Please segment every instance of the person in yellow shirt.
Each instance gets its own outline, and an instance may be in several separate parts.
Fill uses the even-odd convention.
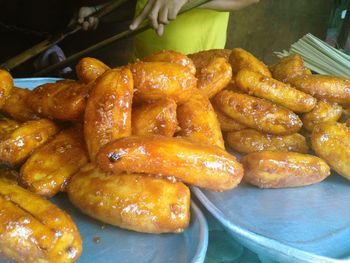
[[[226,41],[229,16],[229,11],[239,10],[255,3],[259,2],[259,0],[212,0],[201,6],[178,16],[178,14],[182,7],[191,0],[137,0],[135,13],[135,17],[130,26],[131,31],[137,29],[144,19],[149,19],[152,29],[148,30],[139,34],[134,38],[133,59],[141,58],[155,52],[165,50],[172,50],[188,54],[210,49],[221,49],[225,47]],[[78,22],[82,24],[84,29],[87,30],[97,28],[98,20],[90,17],[88,21],[83,18],[96,11],[96,7],[82,7],[79,13]]]
[[[136,13],[137,15],[130,26],[132,30],[136,29],[144,19],[148,18],[154,30],[148,30],[137,35],[134,40],[133,58],[141,58],[155,52],[165,50],[172,50],[187,54],[210,49],[221,49],[225,47],[227,35],[227,31],[229,16],[229,11],[238,10],[260,1],[258,0],[213,0],[198,8],[177,16],[180,9],[190,0],[137,0]]]

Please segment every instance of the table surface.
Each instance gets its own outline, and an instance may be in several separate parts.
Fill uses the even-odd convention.
[[[233,239],[223,228],[220,224],[203,206],[199,205],[202,211],[206,218],[209,228],[209,242],[206,256],[205,263],[279,263],[272,260],[258,255],[243,246],[238,242]]]

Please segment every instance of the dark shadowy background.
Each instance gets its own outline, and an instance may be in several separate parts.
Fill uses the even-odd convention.
[[[309,32],[325,40],[331,23],[338,25],[341,21],[332,20],[331,16],[335,9],[349,0],[260,0],[259,4],[231,13],[228,35],[227,48],[241,47],[251,52],[268,64],[273,63],[276,59],[272,52],[288,49],[290,45]],[[0,22],[24,25],[38,31],[44,31],[42,36],[32,35],[9,30],[0,26],[0,62],[4,61],[45,38],[47,32],[59,31],[65,26],[74,12],[78,10],[80,5],[104,2],[102,1],[37,0],[33,1],[18,0],[4,1],[0,0]],[[79,51],[127,28],[134,14],[135,0],[127,3],[118,11],[102,20],[98,30],[93,32],[82,32],[68,38],[60,44],[67,56]],[[111,66],[115,66],[127,63],[132,49],[132,39],[127,39],[89,55],[99,58]],[[16,77],[30,77],[34,71],[31,61],[11,72]],[[11,9],[11,5],[18,4],[22,8]]]

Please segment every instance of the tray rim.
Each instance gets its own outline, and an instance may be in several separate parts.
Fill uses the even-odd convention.
[[[257,245],[261,247],[267,251],[273,251],[274,253],[269,252],[265,254],[277,254],[286,259],[293,260],[293,262],[322,263],[341,263],[350,262],[350,258],[340,259],[336,259],[328,257],[318,255],[287,245],[280,241],[255,233],[254,232],[239,226],[227,219],[220,209],[215,206],[204,193],[199,188],[195,187],[191,187],[192,191],[201,203],[223,226],[232,236],[240,241],[243,239],[251,243],[250,247],[248,242],[244,242],[244,246],[246,246],[254,252],[259,253],[254,247],[253,245]]]

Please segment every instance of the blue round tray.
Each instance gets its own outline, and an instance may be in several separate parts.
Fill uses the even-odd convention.
[[[216,193],[195,188],[192,189],[198,199],[235,239],[260,256],[267,257],[280,262],[311,262],[315,263],[332,262],[350,262],[350,182],[336,174],[332,174],[326,181],[311,186],[285,189],[260,189],[243,183],[233,190],[222,193]]]

